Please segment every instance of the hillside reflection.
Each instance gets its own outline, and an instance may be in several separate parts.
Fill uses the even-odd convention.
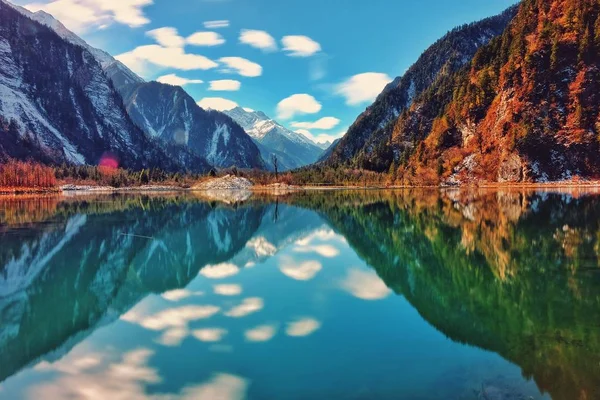
[[[397,294],[405,296],[426,320],[453,340],[491,350],[520,366],[525,376],[535,380],[540,389],[551,394],[554,399],[585,399],[600,398],[600,273],[600,197],[588,194],[484,191],[478,193],[468,192],[397,192],[368,193],[359,196],[348,192],[331,197],[302,197],[295,200],[322,213],[360,255]]]
[[[195,277],[224,277],[236,268],[247,268],[274,255],[284,244],[296,243],[298,254],[309,250],[326,258],[337,255],[335,248],[297,241],[322,226],[324,221],[343,237],[374,273],[349,269],[342,288],[365,300],[385,298],[392,292],[405,297],[426,321],[453,340],[495,352],[520,367],[525,377],[534,379],[539,388],[557,399],[600,399],[600,261],[600,197],[590,194],[507,191],[448,192],[416,191],[298,193],[273,200],[252,198],[244,203],[224,204],[181,196],[161,197],[115,196],[67,199],[60,198],[0,199],[0,382],[42,359],[55,361],[99,327],[120,318],[151,292],[174,298],[191,295],[183,290]],[[308,260],[300,265],[280,265],[281,272],[295,280],[311,279],[322,267]],[[306,319],[289,328],[296,335],[318,328],[320,322]],[[255,299],[253,304],[242,303],[226,312],[234,314],[263,307]],[[271,333],[266,325],[248,333],[250,340],[261,341]],[[223,335],[223,331],[207,330],[195,333],[206,340]],[[240,291],[235,285],[219,285],[223,294]],[[177,340],[177,332],[166,330],[164,341]]]

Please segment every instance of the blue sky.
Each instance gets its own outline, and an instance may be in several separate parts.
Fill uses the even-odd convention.
[[[18,4],[25,5],[33,11],[42,9],[52,14],[94,46],[104,49],[124,62],[146,79],[182,84],[191,96],[203,105],[218,109],[236,104],[244,107],[262,111],[294,130],[299,130],[321,141],[341,136],[358,115],[370,104],[387,80],[402,74],[427,47],[453,27],[499,13],[516,1],[508,0],[222,0],[18,0]]]

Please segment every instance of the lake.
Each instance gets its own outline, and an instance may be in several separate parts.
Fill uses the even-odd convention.
[[[492,190],[466,191],[406,190],[402,191],[326,191],[273,196],[257,195],[234,202],[207,200],[190,194],[0,197],[0,399],[316,399],[600,399],[600,195],[585,191],[538,191]]]

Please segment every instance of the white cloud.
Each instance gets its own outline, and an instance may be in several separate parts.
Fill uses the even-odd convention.
[[[247,107],[243,107],[243,110],[247,112],[255,112],[255,110],[251,108]]]
[[[282,43],[284,47],[284,51],[288,52],[288,55],[296,57],[308,57],[313,55],[321,51],[321,47],[319,43],[306,36],[298,35],[291,36],[286,36],[282,38]]]
[[[138,47],[128,52],[119,55],[114,58],[122,62],[135,72],[141,75],[145,74],[149,64],[164,68],[169,68],[183,70],[206,70],[214,68],[218,66],[218,64],[204,56],[185,53],[184,49],[180,48],[169,48],[154,44],[156,45],[146,45]]]
[[[165,299],[173,302],[177,302],[186,298],[193,296],[199,296],[203,294],[202,292],[192,292],[186,289],[178,289],[170,291],[169,291],[162,294],[162,297]]]
[[[221,341],[223,337],[227,334],[227,330],[219,328],[206,328],[204,329],[195,330],[191,333],[194,337],[203,342],[217,342]]]
[[[336,86],[335,90],[336,94],[340,95],[346,98],[346,105],[357,105],[374,101],[377,96],[382,92],[384,88],[392,79],[387,74],[381,73],[368,72],[352,76],[352,77]]]
[[[206,57],[198,54],[186,53],[184,48],[185,44],[185,40],[180,36],[175,28],[167,27],[157,29],[146,32],[147,36],[151,37],[159,44],[145,45],[137,47],[129,52],[123,53],[114,58],[122,62],[135,72],[144,76],[149,66],[153,65],[158,67],[182,70],[205,70],[216,68],[218,64]]]
[[[139,27],[147,24],[151,21],[144,14],[142,9],[146,6],[153,4],[153,0],[56,0],[45,3],[31,3],[24,6],[32,12],[44,11],[52,15],[61,22],[69,29],[77,33],[83,33],[95,29],[102,29],[116,22],[122,24],[132,27]]]
[[[37,399],[82,399],[93,400],[116,399],[141,400],[143,399],[154,400],[172,399],[185,400],[199,399],[240,400],[247,398],[249,381],[241,377],[223,373],[214,374],[208,381],[192,386],[187,386],[177,393],[148,393],[148,386],[164,382],[158,370],[149,365],[154,352],[143,347],[122,354],[111,348],[103,350],[102,355],[96,356],[92,364],[73,351],[54,363],[41,362],[34,368],[53,373],[53,379],[46,382],[35,383],[27,390],[28,398]]]
[[[242,288],[240,285],[236,284],[222,284],[218,285],[214,285],[214,293],[219,295],[226,296],[236,296],[241,294],[242,292]]]
[[[201,269],[200,274],[205,277],[211,279],[221,279],[235,275],[239,272],[239,267],[233,264],[229,263],[223,263],[216,265],[208,265]]]
[[[239,57],[223,57],[218,60],[225,65],[221,70],[221,72],[230,73],[236,73],[242,76],[249,77],[257,77],[262,75],[262,66],[258,64],[243,58]]]
[[[358,269],[351,269],[341,285],[343,289],[358,298],[365,300],[379,300],[388,296],[391,292],[391,291],[374,271],[365,271]]]
[[[209,31],[203,32],[197,32],[188,37],[186,41],[187,44],[198,46],[217,46],[225,43],[225,39],[218,33]]]
[[[179,346],[183,341],[189,334],[188,328],[176,327],[175,328],[171,328],[165,331],[157,341],[159,343],[165,346],[172,347]]]
[[[209,90],[212,91],[236,91],[240,90],[241,86],[241,82],[236,80],[215,80],[210,82],[210,85]]]
[[[320,322],[312,318],[304,318],[288,324],[286,331],[286,335],[294,337],[302,337],[310,335],[320,328],[321,325]]]
[[[234,108],[238,107],[238,104],[234,101],[223,98],[217,97],[206,97],[197,102],[200,107],[204,109],[210,109],[218,111],[223,111],[230,110]]]
[[[322,106],[314,97],[308,94],[295,94],[280,101],[277,106],[278,119],[289,119],[299,114],[313,114],[317,113],[321,110]]]
[[[142,317],[139,321],[130,320],[130,322],[137,322],[143,327],[150,330],[164,330],[168,328],[187,328],[188,322],[208,318],[219,312],[220,308],[216,306],[206,305],[207,306],[190,305],[176,308],[167,309],[146,317]]]
[[[156,81],[161,83],[168,84],[174,86],[184,86],[190,84],[200,84],[204,82],[201,80],[193,79],[189,79],[181,77],[175,74],[167,74],[169,75],[164,75],[156,79]]]
[[[292,122],[291,125],[294,128],[309,129],[328,130],[332,129],[337,126],[340,122],[339,118],[331,117],[325,117],[313,122]]]
[[[146,32],[146,35],[152,38],[159,44],[164,47],[171,47],[180,48],[185,45],[185,41],[183,37],[179,36],[177,29],[170,27],[163,27]]]
[[[313,260],[305,261],[297,264],[294,260],[289,257],[282,257],[281,263],[279,267],[282,273],[287,276],[293,279],[301,281],[306,281],[310,280],[322,269],[322,265],[320,262]]]
[[[264,301],[260,298],[256,297],[254,298],[248,298],[243,300],[241,304],[235,306],[225,313],[226,316],[235,318],[239,318],[244,317],[253,313],[260,311],[264,306]]]
[[[253,30],[245,29],[240,32],[239,42],[266,51],[276,51],[278,48],[275,40],[270,34],[265,31],[259,30]]]
[[[262,325],[246,331],[245,334],[246,339],[251,342],[264,342],[268,341],[274,337],[277,331],[276,326],[272,325]]]
[[[211,21],[205,21],[203,26],[207,29],[213,29],[224,28],[229,27],[229,23],[230,24],[228,20],[215,20]]]
[[[300,253],[311,253],[313,252],[327,258],[333,258],[339,255],[340,251],[332,245],[326,244],[320,244],[318,245],[309,245],[299,246],[301,245],[295,247],[294,251]]]

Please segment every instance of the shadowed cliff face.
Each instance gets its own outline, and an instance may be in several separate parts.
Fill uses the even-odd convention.
[[[540,389],[551,394],[553,399],[590,399],[599,397],[600,353],[600,269],[598,254],[600,247],[600,198],[592,195],[504,192],[459,193],[455,192],[436,192],[373,193],[364,197],[342,194],[334,201],[304,199],[300,201],[315,208],[343,235],[357,252],[397,294],[405,296],[427,321],[454,340],[493,351],[520,366],[524,375],[535,380]]]

